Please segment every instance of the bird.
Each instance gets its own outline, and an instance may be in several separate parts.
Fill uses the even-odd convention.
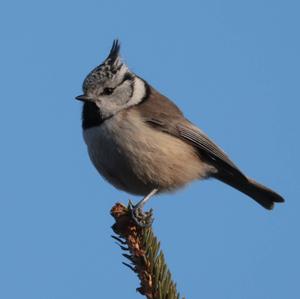
[[[117,38],[113,43],[107,58],[87,75],[83,82],[83,94],[75,98],[83,102],[82,119],[83,138],[87,146],[89,157],[100,174],[115,187],[131,194],[144,196],[135,207],[136,211],[141,210],[146,202],[155,194],[175,191],[196,180],[214,178],[238,190],[251,198],[264,208],[270,210],[274,207],[274,203],[284,202],[283,197],[274,191],[247,176],[233,163],[225,152],[217,145],[199,128],[187,119],[179,108],[172,101],[152,87],[148,82],[131,71],[123,61],[120,55],[120,43]]]

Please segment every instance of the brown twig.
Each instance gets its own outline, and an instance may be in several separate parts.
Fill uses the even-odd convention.
[[[111,210],[111,214],[114,218],[116,222],[112,227],[113,231],[119,236],[112,236],[118,243],[122,250],[127,251],[122,255],[130,261],[130,264],[124,263],[127,266],[137,274],[140,280],[140,286],[137,290],[149,299],[179,299],[180,296],[176,289],[176,285],[171,278],[171,274],[166,265],[162,251],[160,249],[160,245],[157,239],[153,234],[151,226],[147,227],[142,227],[136,224],[136,223],[132,217],[131,208],[130,206],[125,206],[120,203],[115,204]]]

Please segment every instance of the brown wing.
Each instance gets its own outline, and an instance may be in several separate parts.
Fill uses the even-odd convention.
[[[169,134],[187,142],[194,146],[200,154],[201,159],[203,159],[208,163],[214,166],[219,171],[225,172],[230,175],[237,175],[241,178],[246,179],[245,175],[237,167],[219,147],[212,141],[199,129],[187,120],[177,106],[167,98],[152,88],[148,99],[140,104],[139,111],[146,122],[154,128]]]

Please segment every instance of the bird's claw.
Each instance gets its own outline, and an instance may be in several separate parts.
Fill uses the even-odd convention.
[[[131,213],[132,218],[137,225],[142,228],[149,227],[152,225],[154,219],[153,218],[153,211],[151,208],[149,211],[145,212],[141,209],[143,208],[138,205],[133,205],[133,204],[130,200],[129,203],[129,209]]]

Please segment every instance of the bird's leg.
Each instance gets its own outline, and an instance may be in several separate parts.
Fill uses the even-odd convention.
[[[154,189],[141,200],[136,204],[134,208],[142,210],[144,206],[152,196],[156,194],[158,191],[158,189],[154,188],[156,189]]]
[[[158,189],[155,188],[141,200],[135,205],[133,205],[130,201],[130,205],[132,213],[132,217],[136,223],[138,225],[142,227],[150,226],[151,225],[153,221],[152,216],[152,208],[149,212],[145,213],[143,212],[143,208],[145,204],[149,201],[150,198],[158,192]]]

